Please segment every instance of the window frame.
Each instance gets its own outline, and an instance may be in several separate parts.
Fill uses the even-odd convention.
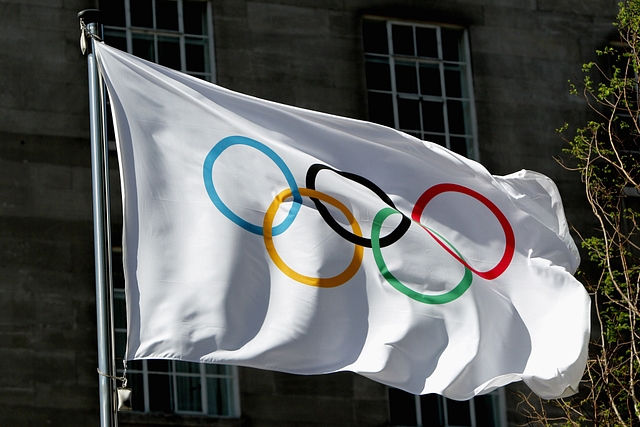
[[[158,38],[163,36],[167,37],[178,37],[180,49],[180,61],[181,65],[179,71],[186,73],[190,75],[202,78],[213,83],[217,81],[216,72],[213,17],[213,6],[211,0],[189,0],[192,1],[198,1],[206,4],[206,34],[199,35],[185,33],[184,22],[184,0],[176,0],[178,12],[178,31],[174,30],[158,29],[156,19],[156,0],[151,0],[153,28],[132,26],[131,11],[131,2],[136,0],[123,0],[124,4],[125,20],[125,27],[110,25],[104,25],[105,38],[108,38],[109,31],[124,31],[125,33],[127,52],[133,54],[133,34],[144,34],[153,37],[154,55],[155,57],[153,62],[158,63],[159,52],[158,45]],[[198,72],[187,70],[186,45],[185,38],[198,38],[207,41],[208,47],[207,52],[210,71]]]
[[[366,21],[375,22],[382,22],[386,23],[387,50],[386,54],[364,51],[364,63],[369,62],[368,58],[383,58],[388,60],[391,84],[391,90],[369,89],[367,86],[367,93],[391,94],[394,119],[394,128],[408,133],[415,134],[415,132],[404,130],[400,127],[398,100],[403,99],[438,102],[443,103],[443,112],[444,132],[429,131],[425,130],[422,113],[420,116],[420,138],[429,140],[429,135],[445,137],[445,147],[451,149],[451,137],[470,139],[472,144],[466,144],[466,157],[480,161],[473,78],[468,28],[457,25],[396,19],[365,14],[362,18],[363,27]],[[408,63],[413,62],[418,66],[422,64],[437,65],[439,71],[441,96],[420,94],[419,79],[417,93],[411,94],[397,91],[396,66],[397,61]],[[393,25],[411,27],[414,34],[416,28],[435,29],[437,40],[438,58],[431,58],[399,54],[394,53],[393,36]],[[464,134],[451,133],[449,127],[447,100],[455,101],[468,102],[469,108],[467,115],[469,130]],[[465,69],[464,83],[466,84],[467,96],[455,97],[446,95],[445,70],[446,65],[457,65]],[[465,56],[458,61],[444,59],[441,29],[450,29],[462,32],[462,45],[461,54]],[[416,46],[416,40],[414,36],[414,53]]]

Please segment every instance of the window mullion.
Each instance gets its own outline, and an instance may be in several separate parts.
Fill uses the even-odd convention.
[[[240,399],[240,388],[238,370],[237,366],[231,366],[226,369],[230,370],[232,386],[231,392],[228,387],[225,388],[226,392],[227,404],[227,410],[234,416],[239,416],[241,412]],[[231,399],[231,402],[228,400]]]
[[[154,57],[154,61],[152,62],[159,63],[158,37],[158,36],[155,30],[157,29],[156,10],[156,0],[152,0],[152,24],[154,32],[153,35]]]
[[[208,408],[208,391],[206,373],[205,366],[202,362],[199,366],[200,374],[200,381],[201,397],[202,413],[206,415],[209,413]]]
[[[447,100],[444,66],[444,54],[443,50],[441,29],[439,26],[436,30],[436,35],[438,55],[439,61],[438,66],[440,78],[440,88],[442,96],[441,100],[442,104],[444,132],[445,140],[445,147],[450,149],[451,145],[449,127]]]
[[[127,52],[132,52],[133,47],[132,44],[131,23],[130,4],[130,0],[125,0],[125,32],[126,38]]]
[[[178,376],[175,364],[175,361],[171,361],[171,372],[170,370],[172,389],[170,394],[172,399],[171,405],[174,412],[179,413],[179,403],[180,403],[178,390],[177,377]]]
[[[217,75],[215,59],[214,43],[213,30],[213,19],[212,2],[208,1],[206,9],[207,19],[207,34],[209,50],[210,77],[212,83],[216,83],[217,79]]]
[[[157,30],[156,13],[156,0],[152,0],[152,23],[154,31],[156,28]]]
[[[149,373],[148,369],[147,360],[142,361],[143,380],[144,398],[144,412],[150,412],[150,404],[149,383],[149,378],[148,380]]]
[[[470,157],[476,161],[480,161],[478,136],[474,95],[472,74],[471,61],[471,57],[468,31],[465,29],[463,33],[464,46],[466,65],[465,63],[467,90],[467,97],[469,100],[469,104],[470,124],[472,136],[472,146],[470,152]]]
[[[393,49],[392,30],[392,24],[389,20],[386,24],[387,35],[388,51],[388,58],[390,70],[392,101],[394,117],[394,128],[399,129],[399,118],[397,98],[398,97],[396,81],[395,72],[395,61]]]
[[[448,415],[447,400],[446,398],[442,397],[439,396],[439,401],[441,402],[444,421],[444,427],[449,427]]]
[[[179,32],[180,34],[179,42],[180,46],[180,55],[181,71],[185,72],[187,71],[186,62],[185,32],[184,23],[183,0],[177,0]]]
[[[469,411],[471,423],[471,427],[476,427],[477,425],[475,413],[475,399],[471,399],[468,401],[469,405]]]
[[[421,404],[420,395],[415,395],[414,398],[415,405],[416,411],[416,421],[417,427],[423,427],[422,413],[422,409]]]

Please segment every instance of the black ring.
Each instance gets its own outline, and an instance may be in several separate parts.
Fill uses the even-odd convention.
[[[306,176],[306,187],[316,191],[315,184],[317,175],[321,170],[326,169],[355,182],[367,188],[377,195],[381,200],[394,209],[398,210],[395,205],[386,193],[375,184],[364,177],[355,174],[334,169],[326,165],[318,164],[314,164],[309,167]],[[326,223],[339,235],[349,242],[368,248],[372,247],[371,239],[355,235],[341,226],[332,216],[327,208],[323,205],[321,201],[315,198],[310,198],[314,203],[319,213]],[[395,230],[380,239],[380,247],[387,247],[399,240],[407,231],[411,224],[410,218],[402,214],[402,220]]]

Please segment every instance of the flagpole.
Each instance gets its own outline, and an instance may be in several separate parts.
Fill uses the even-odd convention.
[[[89,91],[90,133],[91,147],[93,215],[94,231],[95,276],[96,296],[97,331],[100,411],[100,427],[117,427],[117,415],[115,401],[115,370],[113,352],[113,315],[111,265],[110,217],[108,151],[106,132],[106,104],[104,94],[104,85],[98,71],[98,67],[94,47],[97,38],[102,39],[102,27],[99,10],[89,9],[77,13],[82,31],[81,42],[83,53],[87,50]]]

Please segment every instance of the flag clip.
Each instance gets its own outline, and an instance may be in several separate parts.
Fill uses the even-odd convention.
[[[80,38],[80,48],[83,56],[84,54],[85,56],[87,49],[87,39],[86,41],[87,33],[86,26],[83,20],[80,20],[81,35]]]
[[[81,31],[80,42],[80,48],[83,55],[87,54],[86,53],[88,44],[87,41],[88,38],[92,38],[100,42],[104,41],[97,35],[88,30],[84,19],[80,18],[80,27]]]

